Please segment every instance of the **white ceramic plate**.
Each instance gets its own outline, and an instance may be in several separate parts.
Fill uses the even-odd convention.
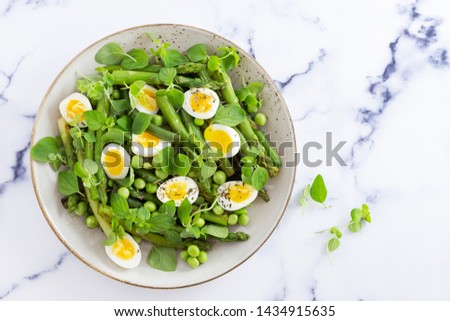
[[[70,215],[61,205],[60,195],[57,189],[57,177],[47,164],[42,164],[31,161],[31,172],[35,193],[44,216],[56,235],[67,248],[82,261],[97,271],[114,279],[130,284],[154,288],[171,288],[191,286],[212,280],[230,271],[244,262],[258,250],[269,237],[279,222],[287,206],[292,190],[295,173],[295,167],[288,168],[283,167],[276,179],[271,179],[267,188],[271,198],[270,202],[266,203],[259,199],[253,205],[249,211],[251,219],[249,225],[239,229],[250,234],[250,240],[243,242],[222,244],[218,242],[209,253],[209,259],[207,263],[193,270],[180,260],[176,272],[162,272],[149,267],[145,259],[151,246],[147,245],[142,246],[143,256],[141,264],[135,269],[125,270],[112,263],[105,253],[102,243],[105,237],[99,229],[92,230],[87,228],[81,218]],[[70,61],[53,82],[41,103],[34,126],[31,143],[33,145],[42,137],[53,136],[58,133],[56,121],[59,116],[58,105],[61,100],[74,91],[78,71],[82,74],[91,74],[97,65],[94,59],[95,54],[101,46],[112,41],[122,44],[126,50],[138,47],[149,48],[152,42],[146,35],[147,31],[154,37],[159,37],[173,44],[173,47],[182,51],[197,43],[203,43],[214,53],[219,46],[234,46],[238,49],[241,59],[239,67],[230,74],[234,84],[241,85],[243,76],[246,81],[262,81],[265,85],[262,95],[264,102],[263,111],[269,118],[264,130],[271,133],[271,140],[277,142],[292,142],[293,147],[284,150],[283,163],[294,160],[295,142],[293,126],[288,110],[280,92],[265,70],[246,52],[231,42],[214,33],[189,26],[168,24],[166,25],[146,25],[121,31],[104,38],[91,45]]]

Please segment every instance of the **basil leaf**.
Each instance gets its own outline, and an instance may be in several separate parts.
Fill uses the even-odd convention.
[[[175,225],[175,220],[173,216],[162,214],[160,213],[159,215],[155,215],[151,217],[148,221],[148,222],[150,226],[149,230],[150,232],[159,233],[163,233],[167,230],[172,229]]]
[[[97,173],[98,169],[98,164],[94,161],[90,159],[85,159],[83,163],[83,167],[90,175],[94,175]]]
[[[125,131],[131,132],[132,125],[133,121],[129,116],[121,116],[116,122],[119,127]]]
[[[175,158],[174,161],[173,165],[173,169],[175,173],[181,176],[186,176],[189,172],[191,168],[191,161],[187,155],[179,153]]]
[[[141,112],[139,112],[135,117],[132,126],[132,133],[138,135],[142,134],[147,128],[149,125],[151,121],[151,115]]]
[[[145,68],[149,63],[149,58],[146,52],[142,49],[133,49],[128,52],[127,51],[127,55],[122,61],[120,65],[126,69],[138,69]]]
[[[269,177],[268,172],[265,168],[261,167],[257,167],[253,172],[251,178],[251,185],[258,191],[259,191],[265,186],[267,182]]]
[[[313,182],[311,186],[310,193],[311,198],[315,201],[322,204],[325,202],[327,195],[327,189],[324,182],[323,178],[320,174],[318,175],[317,175]]]
[[[199,238],[201,234],[200,232],[200,228],[197,226],[189,226],[179,234],[183,238],[194,238],[198,239]]]
[[[126,217],[129,213],[129,206],[126,200],[116,193],[112,193],[110,197],[110,199],[111,207],[114,213],[118,218],[122,219]]]
[[[180,221],[184,227],[188,226],[190,222],[190,217],[192,210],[192,206],[188,199],[189,198],[185,198],[180,205],[177,210],[177,215]]]
[[[173,217],[175,214],[176,210],[176,206],[174,201],[172,200],[169,201],[161,205],[158,211],[161,214],[157,216],[163,215]]]
[[[201,177],[205,179],[210,177],[214,175],[214,174],[217,170],[217,165],[214,161],[210,160],[206,160],[202,166],[201,167]]]
[[[172,173],[172,168],[175,166],[171,166],[173,162],[174,156],[174,151],[173,147],[169,146],[162,149],[154,158],[153,156],[152,164],[155,168],[160,169],[166,172],[167,173]]]
[[[353,221],[349,223],[348,227],[350,231],[354,233],[359,232],[362,228],[362,222],[358,221],[358,222]]]
[[[145,221],[149,220],[150,218],[150,214],[149,210],[145,207],[140,207],[137,212],[137,216],[140,220]]]
[[[111,42],[106,44],[102,47],[99,50],[96,54],[95,57],[96,62],[101,63],[99,64],[111,65],[120,64],[125,56],[126,54],[122,48],[119,43],[113,42]]]
[[[61,194],[68,196],[73,194],[79,192],[78,178],[77,177],[73,171],[69,169],[67,169],[67,170],[59,172],[58,175],[58,188]]]
[[[31,148],[30,154],[33,160],[40,162],[48,162],[50,158],[48,158],[50,154],[56,154],[60,153],[60,149],[57,140],[53,137],[45,137],[41,139]]]
[[[152,249],[149,254],[147,260],[149,265],[156,269],[168,272],[175,271],[177,266],[177,254],[176,249],[154,245],[153,245]]]
[[[206,63],[206,62],[208,58],[206,47],[204,44],[195,44],[195,45],[189,48],[186,52],[186,54],[190,61],[195,62],[199,62]]]
[[[76,162],[73,169],[75,174],[79,177],[83,179],[85,179],[89,178],[89,173],[85,170],[80,162]]]
[[[176,69],[174,68],[165,67],[161,68],[158,75],[160,80],[161,81],[162,81],[164,85],[168,86],[172,84],[177,73]]]
[[[232,104],[227,105],[219,107],[213,119],[213,122],[225,125],[230,127],[239,125],[245,118],[246,114],[245,110],[238,105]]]
[[[332,252],[337,249],[340,245],[340,240],[337,238],[333,238],[329,240],[327,244],[327,248],[329,252]]]
[[[164,235],[165,237],[169,242],[170,243],[174,245],[179,245],[182,243],[182,239],[179,233],[175,231],[171,230],[168,230],[164,232]]]
[[[170,50],[163,50],[160,54],[161,59],[164,63],[165,67],[175,67],[175,66],[189,62],[188,58],[182,55],[179,51],[172,49]]]
[[[89,110],[84,112],[84,117],[87,124],[88,128],[94,131],[99,130],[104,124],[106,120],[105,114],[98,110]]]
[[[117,115],[119,115],[123,114],[129,110],[130,108],[130,102],[126,99],[120,99],[116,100],[111,100],[112,112]]]
[[[358,208],[354,208],[353,210],[352,208],[351,215],[352,221],[357,222],[359,222],[363,216],[362,210]]]
[[[91,132],[85,132],[87,133],[83,134],[84,139],[89,143],[95,143],[96,141],[96,136]]]
[[[226,238],[228,235],[229,231],[227,227],[226,226],[222,226],[210,224],[211,225],[206,225],[201,229],[202,233],[215,237],[220,238]]]
[[[132,96],[136,97],[144,86],[146,85],[145,81],[141,80],[138,80],[134,82],[130,85],[130,89],[129,91]]]
[[[181,108],[183,106],[184,100],[184,93],[177,89],[173,88],[169,90],[168,95],[169,99],[173,106],[177,108]]]

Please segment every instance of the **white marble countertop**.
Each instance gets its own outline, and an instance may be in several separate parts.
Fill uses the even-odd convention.
[[[0,241],[1,247],[0,300],[208,300],[450,300],[450,219],[448,204],[450,173],[450,67],[448,53],[450,46],[450,5],[444,0],[401,0],[359,1],[355,0],[263,1],[148,1],[0,0],[0,109],[2,148],[0,179]],[[92,42],[115,31],[138,25],[163,22],[187,24],[210,30],[230,39],[254,55],[281,87],[295,123],[299,151],[309,141],[325,142],[325,132],[332,132],[336,141],[347,141],[340,153],[349,166],[322,166],[315,168],[299,165],[292,200],[278,228],[266,244],[247,262],[227,275],[202,285],[178,290],[157,290],[134,287],[110,279],[92,270],[71,254],[56,238],[41,213],[34,195],[29,170],[29,141],[34,118],[43,95],[58,72],[70,59]],[[347,223],[349,210],[365,202],[371,207],[373,222],[358,234],[345,233],[340,247],[329,260],[323,248],[327,237],[314,234],[318,230]],[[323,173],[328,186],[330,210],[311,204],[302,216],[298,200],[302,189],[319,173]]]

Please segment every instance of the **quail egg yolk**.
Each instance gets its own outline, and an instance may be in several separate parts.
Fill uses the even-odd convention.
[[[155,99],[156,96],[154,91],[151,90],[146,88],[144,88],[139,92],[138,97],[138,101],[140,105],[149,110],[155,110],[157,107]]]
[[[213,102],[213,98],[210,96],[205,94],[198,91],[194,93],[193,93],[190,98],[190,104],[192,108],[195,112],[202,113],[204,113],[208,111],[212,108]]]
[[[81,102],[77,100],[71,100],[68,102],[67,109],[67,114],[70,118],[75,120],[76,119],[79,121],[84,121],[84,117],[85,107],[82,102]]]
[[[173,182],[172,184],[168,185],[168,186],[165,192],[167,198],[171,200],[177,201],[182,200],[186,197],[187,191],[187,186],[188,186],[187,182]]]
[[[159,138],[147,132],[144,132],[138,136],[137,141],[139,144],[146,148],[154,147],[155,146],[160,142]]]
[[[104,162],[105,170],[111,174],[112,175],[120,175],[124,168],[124,160],[120,151],[118,150],[108,150],[104,156]]]
[[[136,250],[134,246],[131,242],[131,241],[125,238],[116,241],[112,246],[112,253],[116,256],[124,260],[128,260],[133,258],[135,256]]]
[[[252,190],[252,187],[248,185],[233,185],[229,187],[229,199],[234,202],[238,203],[244,201],[249,198],[250,195]]]
[[[227,132],[223,130],[215,130],[210,126],[205,130],[204,135],[206,140],[210,143],[211,147],[219,149],[223,154],[224,154],[228,153],[231,149],[233,144],[233,140]]]

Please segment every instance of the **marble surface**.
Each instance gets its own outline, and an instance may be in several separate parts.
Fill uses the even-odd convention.
[[[448,53],[450,46],[450,5],[445,0],[395,0],[363,1],[349,0],[269,1],[144,1],[0,0],[0,107],[2,155],[0,159],[0,222],[1,230],[0,299],[7,300],[299,300],[450,300],[450,217],[448,208],[450,144],[450,64]],[[324,144],[326,132],[332,132],[334,142],[347,141],[340,153],[348,166],[321,166],[314,168],[299,164],[292,200],[278,228],[266,244],[247,262],[227,275],[203,285],[177,290],[154,290],[129,286],[110,279],[92,270],[68,252],[51,231],[40,211],[33,192],[29,170],[29,140],[36,111],[46,90],[61,68],[75,55],[95,40],[120,29],[143,24],[163,22],[187,24],[207,29],[229,38],[255,56],[281,87],[295,123],[299,151],[307,142],[314,141]],[[344,233],[341,247],[328,258],[324,246],[328,237],[314,233],[333,225],[346,225],[351,207],[360,206],[363,201],[371,207],[373,222],[357,234]],[[319,173],[323,173],[329,190],[329,210],[312,204],[302,213],[298,202],[302,189]],[[324,158],[323,151],[309,156]]]

